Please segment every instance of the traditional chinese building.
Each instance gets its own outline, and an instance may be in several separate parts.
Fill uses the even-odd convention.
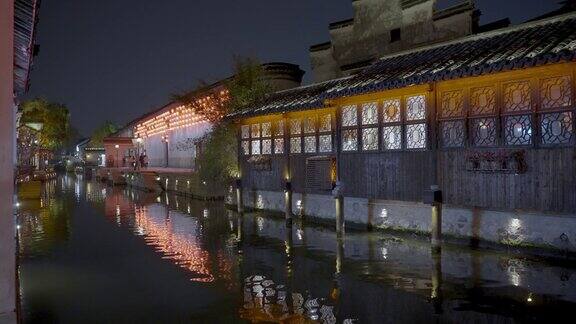
[[[202,141],[212,128],[212,122],[204,115],[196,112],[195,107],[185,105],[175,101],[173,101],[134,120],[121,130],[105,140],[106,148],[106,155],[114,159],[116,152],[115,145],[122,145],[121,141],[131,135],[134,139],[134,151],[146,154],[149,167],[163,167],[187,169],[195,169],[197,157],[202,147]],[[275,89],[279,90],[299,86],[304,72],[296,65],[284,63],[268,63],[263,65],[264,74],[263,78]],[[225,84],[227,80],[222,80],[207,86],[197,92],[196,104],[204,111],[209,111],[212,106],[215,110],[228,100],[228,91]],[[122,152],[128,152],[126,147]]]
[[[571,13],[510,27],[472,35],[384,55],[368,67],[353,75],[276,93],[263,102],[227,116],[240,124],[238,136],[244,205],[260,209],[285,210],[285,189],[294,192],[293,209],[296,213],[334,220],[335,206],[331,191],[338,180],[338,189],[344,196],[344,213],[346,221],[382,228],[426,232],[430,230],[430,206],[422,204],[425,190],[436,184],[443,193],[444,206],[443,231],[452,237],[466,238],[473,243],[486,241],[514,245],[531,245],[576,251],[576,159],[574,113],[576,42],[576,14]],[[431,1],[398,1],[405,15],[409,3],[429,7]],[[432,19],[433,26],[419,26],[434,30],[439,20]],[[353,3],[357,6],[373,2],[360,0]],[[406,46],[420,43],[407,41]]]

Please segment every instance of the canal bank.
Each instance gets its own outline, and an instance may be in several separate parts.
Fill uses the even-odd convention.
[[[225,208],[223,202],[206,202],[168,193],[157,194],[128,188],[112,187],[70,176],[52,182],[42,206],[23,206],[20,215],[22,293],[24,320],[28,322],[40,319],[67,322],[136,322],[181,321],[238,322],[285,320],[317,320],[326,324],[356,319],[360,323],[497,322],[555,321],[570,315],[569,311],[576,303],[576,269],[569,264],[446,245],[441,254],[432,255],[427,241],[378,233],[350,232],[341,240],[333,230],[296,221],[288,229],[283,221],[262,211],[239,214]]]

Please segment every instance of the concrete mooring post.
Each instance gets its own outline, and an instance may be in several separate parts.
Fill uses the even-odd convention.
[[[242,182],[240,178],[236,179],[236,193],[237,211],[240,215],[241,214],[244,212],[243,199]]]
[[[440,252],[441,248],[442,236],[442,193],[437,185],[432,185],[429,191],[425,191],[424,203],[431,205],[431,248],[434,253]]]
[[[285,184],[285,212],[286,226],[291,226],[293,221],[292,202],[292,190],[291,181],[287,180]]]

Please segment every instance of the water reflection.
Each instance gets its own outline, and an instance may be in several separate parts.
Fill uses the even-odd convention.
[[[440,254],[432,254],[427,243],[417,239],[393,237],[379,233],[347,233],[345,238],[339,240],[333,230],[296,223],[291,227],[286,227],[284,220],[259,213],[238,214],[223,207],[222,203],[196,201],[164,193],[159,195],[116,187],[108,187],[68,175],[51,183],[41,206],[21,210],[21,254],[24,259],[46,255],[58,248],[67,253],[87,248],[82,243],[95,235],[91,232],[99,218],[110,226],[98,225],[101,238],[116,237],[111,248],[131,247],[125,253],[138,252],[139,257],[130,261],[147,265],[136,268],[147,277],[140,284],[153,295],[161,294],[163,308],[154,310],[164,318],[175,316],[167,305],[183,305],[178,318],[195,318],[199,311],[204,319],[237,321],[336,322],[388,323],[411,322],[483,322],[548,321],[568,315],[576,300],[576,271],[573,267],[499,253],[447,247]],[[180,296],[187,294],[199,295],[199,289],[208,289],[214,298],[192,302]],[[117,307],[136,307],[142,310],[153,309],[146,298],[127,306],[116,299]],[[118,280],[129,282],[133,280],[133,271],[116,269]],[[114,263],[112,250],[96,252],[102,263]],[[77,281],[83,291],[97,290],[88,282]],[[93,217],[84,216],[86,204],[97,214]],[[48,257],[44,262],[59,265],[60,259]],[[71,233],[75,233],[76,243],[69,242]],[[107,305],[110,317],[116,308]],[[171,282],[170,289],[164,289],[163,282]],[[126,315],[128,321],[134,321],[136,315]],[[83,263],[83,267],[69,271],[87,271]],[[63,305],[58,310],[66,314],[67,308]],[[209,304],[194,310],[203,301]],[[47,288],[44,294],[56,293]],[[157,274],[160,268],[165,270],[161,276]],[[154,260],[145,255],[153,252]],[[135,294],[127,289],[126,294]]]

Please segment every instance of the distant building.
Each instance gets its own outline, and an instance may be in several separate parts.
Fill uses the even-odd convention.
[[[475,10],[473,1],[464,1],[454,6],[441,9],[437,8],[437,0],[353,0],[354,17],[350,19],[333,23],[329,25],[330,41],[309,47],[314,81],[318,82],[350,75],[367,66],[381,56],[417,47],[458,38],[472,34],[478,26],[479,11]]]

